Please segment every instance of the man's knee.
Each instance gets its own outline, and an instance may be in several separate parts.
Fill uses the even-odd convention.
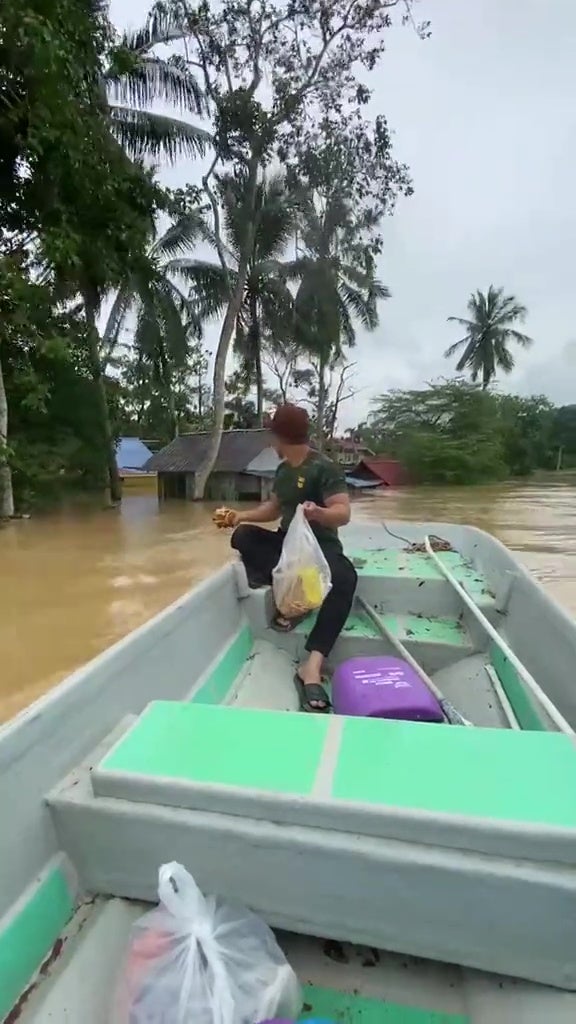
[[[230,543],[232,548],[241,554],[245,552],[250,545],[251,535],[253,531],[253,527],[248,524],[241,524],[236,527],[232,534]]]
[[[358,580],[358,576],[356,570],[351,562],[347,558],[343,557],[331,567],[332,580],[332,584],[335,589],[353,594],[356,588]]]

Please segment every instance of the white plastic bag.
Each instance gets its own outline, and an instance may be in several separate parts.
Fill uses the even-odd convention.
[[[294,618],[319,608],[325,599],[331,587],[331,575],[329,566],[309,523],[306,519],[302,505],[298,505],[285,537],[279,562],[273,572],[273,592],[276,606],[280,613],[287,618]]]
[[[213,897],[204,897],[190,874],[180,864],[171,863],[160,867],[158,892],[161,906],[141,917],[133,926],[127,959],[116,996],[114,1024],[252,1024],[276,1017],[297,1017],[302,1005],[302,993],[297,979],[267,925],[250,911],[230,907]]]

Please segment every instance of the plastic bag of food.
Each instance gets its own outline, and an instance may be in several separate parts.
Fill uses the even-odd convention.
[[[303,1002],[299,982],[267,925],[248,910],[230,907],[215,897],[204,897],[190,874],[178,863],[169,863],[160,868],[158,890],[160,905],[137,921],[132,930],[128,953],[117,992],[113,1019],[115,1024],[252,1024],[256,1021],[279,1016],[297,1017]]]
[[[306,519],[302,505],[298,505],[285,537],[279,562],[273,572],[273,590],[276,607],[283,616],[289,619],[301,616],[320,607],[331,588],[331,575],[329,566],[309,523]]]

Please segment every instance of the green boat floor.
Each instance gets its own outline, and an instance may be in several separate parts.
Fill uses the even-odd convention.
[[[228,786],[306,795],[311,791],[324,745],[329,719],[325,716],[302,715],[208,705],[171,702],[153,702],[100,766],[102,771],[137,774]]]
[[[431,812],[576,828],[576,749],[571,739],[563,734],[492,729],[479,729],[356,718],[348,718],[344,724],[340,752],[333,780],[332,797],[338,800],[420,809]]]
[[[373,576],[387,578],[407,578],[415,580],[443,580],[444,578],[434,561],[425,553],[403,551],[395,549],[358,549],[347,553],[348,557],[353,561],[360,576]],[[488,586],[487,582],[479,571],[458,552],[439,552],[438,557],[464,587],[469,594],[480,600],[492,599],[493,595]]]
[[[570,737],[556,733],[471,728],[359,718],[338,719],[333,717],[172,702],[154,702],[103,761],[99,772],[129,774],[283,794],[299,798],[312,796],[325,749],[329,749],[334,728],[343,729],[337,756],[323,783],[323,799],[422,810],[433,813],[576,828],[576,749]]]
[[[309,985],[304,988],[305,1005],[309,1007],[299,1019],[303,1022],[312,1019],[326,1020],[338,1024],[467,1024],[468,1017],[458,1014],[446,1013],[386,1002],[376,999],[364,997],[351,993]]]
[[[382,620],[392,633],[403,641],[422,643],[437,643],[462,648],[468,648],[470,640],[460,621],[454,618],[432,617],[411,614],[399,615],[389,613],[381,616]],[[380,634],[370,619],[365,615],[353,612],[348,617],[341,636],[366,639],[381,640]],[[296,627],[296,632],[309,634],[315,618],[310,616]]]

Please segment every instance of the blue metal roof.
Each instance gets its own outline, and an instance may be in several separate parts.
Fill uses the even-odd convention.
[[[116,455],[117,464],[119,470],[141,470],[153,454],[139,438],[131,437],[122,437],[117,444]]]
[[[363,479],[357,477],[346,475],[346,484],[354,489],[370,489],[382,486],[383,482],[380,480],[374,480],[374,481]]]

